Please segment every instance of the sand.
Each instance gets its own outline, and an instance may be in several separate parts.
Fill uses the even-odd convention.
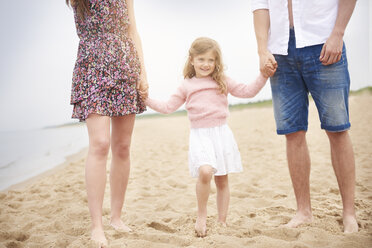
[[[231,196],[227,229],[217,226],[216,193],[214,182],[208,205],[208,236],[204,238],[195,238],[193,229],[196,213],[195,180],[189,176],[187,162],[189,124],[186,116],[182,115],[157,118],[145,118],[137,120],[133,138],[132,153],[132,166],[123,215],[123,221],[135,231],[131,233],[119,233],[110,228],[109,183],[107,185],[104,203],[104,216],[105,232],[111,247],[250,247],[254,248],[267,247],[286,247],[297,248],[324,247],[345,248],[372,247],[372,94],[364,94],[350,97],[350,115],[352,126],[350,134],[354,146],[356,162],[356,205],[359,228],[359,233],[345,235],[342,231],[342,205],[338,188],[331,164],[328,140],[324,131],[320,130],[318,116],[313,102],[311,102],[309,122],[308,143],[312,161],[311,180],[311,196],[314,219],[313,223],[294,229],[282,228],[278,226],[289,221],[295,212],[295,200],[286,161],[284,137],[276,135],[272,107],[248,108],[232,111],[228,122],[235,136],[241,152],[245,172],[229,175]],[[62,166],[42,176],[4,192],[0,193],[0,247],[90,247],[90,222],[84,182],[84,168],[86,149],[69,160]]]

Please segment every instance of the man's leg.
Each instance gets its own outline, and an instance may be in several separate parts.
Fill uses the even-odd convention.
[[[307,144],[306,139],[306,131],[300,131],[293,133],[286,135],[286,139],[287,157],[290,174],[295,195],[297,204],[297,211],[296,215],[292,218],[290,222],[283,226],[290,227],[296,227],[302,224],[306,223],[310,223],[312,220],[312,215],[310,197],[310,188],[309,184],[310,172],[310,158]]]
[[[348,65],[345,45],[343,48],[341,60],[331,65],[323,66],[319,60],[319,56],[322,45],[302,49],[304,52],[303,57],[307,59],[304,62],[304,79],[317,107],[321,124],[321,128],[326,130],[328,136],[330,141],[332,163],[338,182],[343,202],[344,232],[354,232],[358,230],[358,227],[355,216],[354,201],[355,179],[355,165],[352,145],[347,131],[351,125],[349,121],[348,101],[350,85],[350,78],[348,70]]]
[[[356,219],[354,203],[355,187],[355,165],[354,154],[352,144],[349,136],[348,131],[338,132],[327,132],[330,142],[332,164],[336,175],[342,199],[343,205],[343,216],[344,232],[347,233],[358,232],[358,225]]]

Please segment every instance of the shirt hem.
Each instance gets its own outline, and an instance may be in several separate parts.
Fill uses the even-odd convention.
[[[222,119],[206,120],[205,119],[203,120],[194,121],[190,122],[191,128],[208,128],[220,126],[228,123],[226,119]]]

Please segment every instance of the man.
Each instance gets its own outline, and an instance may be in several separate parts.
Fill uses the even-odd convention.
[[[358,232],[354,204],[355,178],[355,164],[353,150],[348,131],[350,127],[348,108],[348,97],[350,84],[345,47],[343,43],[343,35],[356,4],[356,0],[329,0],[325,1],[305,0],[251,0],[260,63],[260,70],[267,76],[271,76],[271,85],[275,117],[278,134],[285,135],[288,164],[297,204],[297,214],[284,226],[295,227],[312,221],[309,180],[310,172],[310,158],[306,140],[306,134],[308,122],[308,93],[310,92],[317,107],[321,123],[321,128],[325,130],[330,142],[332,163],[337,179],[343,203],[343,217],[344,233]],[[277,63],[277,68],[269,68],[264,66],[268,60]]]

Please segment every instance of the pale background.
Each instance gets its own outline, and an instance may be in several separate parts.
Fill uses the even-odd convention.
[[[78,43],[72,13],[63,0],[15,0],[11,1],[1,0],[0,17],[0,28],[1,32],[0,47],[0,111],[1,115],[0,132],[39,128],[73,122],[70,118],[72,108],[69,103],[72,72],[76,56]],[[138,29],[142,39],[150,87],[150,93],[153,97],[166,100],[175,89],[182,78],[182,71],[189,46],[194,39],[200,36],[208,36],[217,40],[221,46],[228,75],[240,82],[249,82],[258,74],[258,57],[256,53],[256,44],[250,7],[250,1],[242,0],[187,0],[182,1],[166,0],[135,0],[135,9]],[[371,59],[372,53],[370,28],[372,21],[371,13],[372,5],[369,0],[359,0],[345,35],[345,40],[348,51],[349,65],[352,81],[351,89],[353,90],[372,85],[371,74]],[[271,98],[270,86],[266,86],[253,101]],[[249,101],[231,98],[230,103],[245,102]]]

